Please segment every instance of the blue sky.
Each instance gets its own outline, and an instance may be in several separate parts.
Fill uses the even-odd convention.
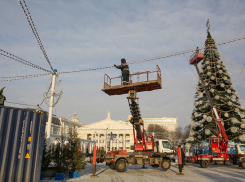
[[[41,0],[25,0],[39,35],[52,66],[60,72],[109,66],[120,63],[120,59],[124,57],[129,62],[151,58],[203,46],[206,39],[206,21],[210,19],[210,32],[216,43],[244,36],[245,24],[245,1],[212,1],[175,1],[171,0],[127,1],[111,0],[99,1],[93,0],[87,1]],[[197,78],[194,68],[187,63],[191,53],[159,60],[130,65],[130,71],[135,72],[148,70],[153,72],[158,64],[162,72],[162,89],[150,92],[138,93],[142,117],[178,117],[179,126],[183,127],[190,123],[190,115],[194,106],[194,94],[196,90]],[[60,117],[70,118],[76,110],[79,119],[86,125],[106,118],[107,112],[111,111],[111,117],[116,120],[126,120],[130,113],[127,100],[127,95],[109,96],[102,92],[104,73],[112,77],[120,76],[120,70],[112,68],[103,70],[59,75],[61,82],[56,90],[63,90],[63,95],[54,109],[54,114]],[[47,69],[50,69],[29,26],[17,0],[12,1],[0,0],[0,48],[21,58]],[[46,86],[50,84],[49,76],[40,77],[8,82],[0,82],[0,87],[6,86],[3,94],[7,97],[7,101],[32,105],[40,104],[46,91]],[[217,48],[234,62],[231,63],[224,60],[234,81],[242,71],[238,66],[243,67],[245,62],[245,56],[244,52],[245,40],[223,45]],[[45,72],[22,64],[0,55],[1,77],[40,74]],[[239,78],[234,84],[243,105],[245,105],[244,84],[244,70]],[[17,107],[25,107],[19,105],[7,103],[5,105]],[[41,106],[44,110],[49,110],[44,102]]]

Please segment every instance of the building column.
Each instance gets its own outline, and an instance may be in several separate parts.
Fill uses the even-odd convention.
[[[91,143],[90,146],[90,153],[89,151],[90,154],[94,152],[93,151],[94,143]]]
[[[109,148],[108,143],[108,130],[106,130],[105,133],[105,139],[106,143],[105,144],[106,150],[105,150],[107,154],[108,150],[108,146]]]
[[[89,143],[89,148],[88,153],[91,153],[91,145],[93,144]]]
[[[112,151],[112,140],[110,140],[110,151]]]
[[[96,134],[95,138],[97,149],[99,148],[99,141],[98,143],[99,139],[98,141],[99,135],[100,134]]]
[[[123,134],[123,150],[127,149],[126,148],[126,134]]]
[[[98,150],[100,147],[100,134],[98,134]]]
[[[117,134],[117,145],[116,150],[120,149],[119,148],[119,134]]]
[[[106,151],[106,134],[104,134],[104,151]]]
[[[99,133],[97,137],[97,134],[94,134],[95,140],[95,144],[97,147],[98,149],[99,145],[98,141],[99,135]]]
[[[87,147],[84,141],[83,148],[83,153],[86,153],[86,147]]]
[[[96,134],[94,134],[94,138],[95,144],[93,145],[96,145],[98,147],[97,141],[98,137],[97,138]]]

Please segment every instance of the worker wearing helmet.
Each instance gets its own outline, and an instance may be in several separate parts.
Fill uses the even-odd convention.
[[[2,94],[5,87],[3,87],[0,91],[0,105],[3,105],[4,107],[4,102],[6,99],[6,97]]]
[[[130,72],[129,71],[129,67],[127,63],[126,62],[125,58],[122,58],[121,61],[121,65],[118,66],[114,64],[115,67],[119,69],[121,69],[122,73],[122,79],[123,77],[122,81],[123,85],[129,85],[129,76]]]

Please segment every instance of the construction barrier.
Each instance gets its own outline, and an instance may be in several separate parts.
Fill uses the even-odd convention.
[[[95,175],[96,171],[96,165],[97,153],[96,155],[97,151],[97,146],[95,145],[93,149],[93,159],[92,166],[93,164],[92,175],[89,177],[98,177],[98,175]]]

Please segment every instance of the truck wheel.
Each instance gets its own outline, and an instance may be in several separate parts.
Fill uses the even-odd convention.
[[[208,166],[208,161],[203,160],[199,162],[201,163],[200,164],[202,168],[207,168]]]
[[[202,161],[198,162],[200,163],[201,168],[203,168],[202,165]]]
[[[245,162],[243,162],[245,161],[241,162],[240,166],[244,169],[245,169]]]
[[[115,167],[114,163],[110,163],[109,166],[110,169],[114,170],[115,168]]]
[[[162,169],[167,170],[169,169],[171,165],[170,161],[166,160],[163,160],[161,165]]]
[[[116,162],[116,166],[115,167],[118,172],[124,172],[126,167],[126,162],[123,160],[119,160]]]

